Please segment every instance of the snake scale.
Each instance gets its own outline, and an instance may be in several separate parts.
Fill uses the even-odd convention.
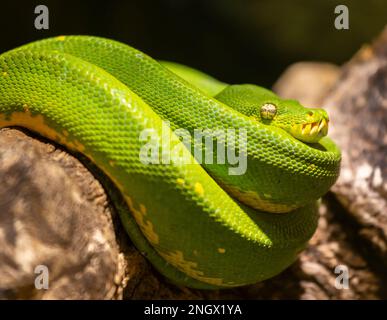
[[[296,101],[281,99],[270,91],[253,85],[226,85],[190,68],[170,63],[161,63],[127,45],[108,39],[89,36],[61,36],[33,42],[0,55],[0,127],[23,127],[59,144],[75,154],[82,154],[113,182],[127,206],[119,211],[122,222],[133,242],[158,271],[177,284],[204,289],[229,288],[258,282],[276,275],[292,263],[314,233],[318,221],[317,201],[337,179],[340,166],[340,150],[327,136],[328,116],[324,110],[305,108]],[[175,133],[181,127],[192,135],[196,129],[233,129],[237,133],[246,132],[247,140],[223,140],[208,133],[208,137],[225,148],[245,157],[247,165],[243,174],[229,174],[232,164],[225,162],[199,163],[190,150]],[[145,129],[160,137],[167,130],[174,147],[178,147],[181,156],[192,160],[189,164],[177,161],[167,163],[142,163],[140,155],[145,143],[139,138]],[[209,151],[204,143],[201,152]],[[168,155],[168,151],[161,151],[161,156]]]

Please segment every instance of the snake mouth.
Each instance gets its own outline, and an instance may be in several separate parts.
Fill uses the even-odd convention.
[[[309,143],[315,143],[319,141],[322,137],[326,136],[328,132],[328,128],[329,120],[325,118],[323,118],[318,121],[308,123],[298,124],[293,126],[290,133],[297,139]]]
[[[301,125],[301,131],[302,135],[306,135],[313,136],[320,133],[320,132],[324,135],[326,135],[328,130],[328,126],[329,120],[323,119],[322,119],[319,121]]]

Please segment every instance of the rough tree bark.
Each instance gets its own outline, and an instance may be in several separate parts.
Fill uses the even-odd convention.
[[[187,299],[219,298],[250,299],[374,299],[387,298],[386,286],[387,282],[387,184],[386,180],[387,130],[387,28],[373,45],[365,46],[354,58],[341,68],[329,64],[313,63],[301,63],[291,66],[273,87],[283,97],[295,98],[310,106],[325,106],[331,117],[331,135],[343,151],[342,171],[339,180],[323,200],[318,230],[295,264],[276,277],[258,284],[224,291],[201,291],[174,286],[156,272],[130,243],[101,185],[80,161],[56,146],[14,129],[4,129],[0,131],[0,257],[0,298],[61,299]],[[37,265],[46,265],[50,271],[49,290],[36,290],[34,283],[37,275],[34,271]],[[348,289],[339,289],[334,285],[337,275],[333,272],[338,264],[348,267],[350,279]]]

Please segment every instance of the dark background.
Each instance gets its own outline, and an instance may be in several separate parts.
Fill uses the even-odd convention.
[[[363,44],[372,40],[382,29],[387,22],[387,0],[360,1],[306,0],[281,1],[277,0],[166,0],[90,1],[19,1],[1,0],[0,5],[0,53],[30,41],[60,34],[91,34],[117,39],[133,46],[158,59],[177,61],[200,69],[224,81],[231,83],[256,83],[269,87],[290,63],[303,60],[326,61],[341,64],[350,58]],[[50,11],[50,30],[35,30],[34,25],[34,7],[39,4],[46,4]],[[346,4],[349,8],[350,30],[335,30],[334,25],[334,7],[340,4]]]

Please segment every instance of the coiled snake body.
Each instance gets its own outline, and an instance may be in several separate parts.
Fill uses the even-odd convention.
[[[322,110],[305,108],[294,101],[282,100],[269,91],[252,85],[228,86],[212,80],[188,68],[166,63],[167,68],[138,50],[112,40],[86,36],[62,36],[31,43],[0,55],[0,127],[15,126],[24,127],[87,157],[114,182],[130,210],[119,209],[123,224],[137,247],[161,273],[177,283],[192,287],[208,289],[234,287],[261,281],[279,273],[293,262],[315,230],[317,222],[316,200],[327,191],[339,175],[340,151],[332,141],[326,137],[328,120],[326,113]],[[192,134],[197,129],[235,129],[237,133],[244,129],[247,135],[246,146],[236,138],[235,151],[246,158],[246,170],[241,174],[230,174],[230,164],[219,161],[200,165],[172,131],[181,127]],[[160,137],[166,129],[181,155],[191,160],[190,165],[173,160],[169,163],[144,163],[140,158],[144,142],[139,138],[146,129]],[[219,139],[227,151],[231,148],[230,142]],[[166,151],[161,151],[160,157],[166,156]],[[170,126],[162,125],[167,120]]]

